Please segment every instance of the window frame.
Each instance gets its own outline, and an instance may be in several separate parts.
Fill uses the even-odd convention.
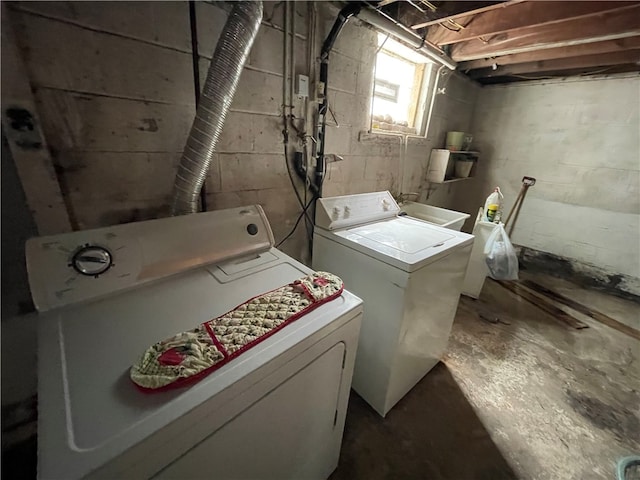
[[[385,40],[375,53],[375,62],[373,72],[370,111],[370,120],[368,133],[376,135],[396,135],[420,138],[426,138],[431,98],[432,96],[437,67],[436,63],[428,59],[423,63],[415,62],[395,52],[384,48]],[[376,74],[378,59],[378,55],[383,52],[388,55],[408,63],[415,65],[414,82],[414,86],[418,82],[420,83],[412,89],[412,100],[410,106],[409,118],[413,118],[413,123],[416,133],[399,132],[395,131],[385,130],[373,127],[373,109],[375,97],[380,95],[375,95],[375,87],[376,83],[381,81],[376,80]]]

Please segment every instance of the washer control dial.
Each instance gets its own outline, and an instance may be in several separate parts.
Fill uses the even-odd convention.
[[[77,251],[73,256],[71,266],[78,272],[84,275],[97,277],[108,270],[112,265],[112,255],[106,248],[98,246],[86,245]]]

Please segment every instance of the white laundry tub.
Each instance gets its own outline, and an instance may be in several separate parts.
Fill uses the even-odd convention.
[[[429,223],[445,227],[453,230],[460,231],[464,223],[471,215],[464,213],[415,202],[405,202],[400,205],[401,211],[405,213],[409,216]]]

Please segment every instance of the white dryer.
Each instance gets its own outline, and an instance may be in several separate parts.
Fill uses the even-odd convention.
[[[38,476],[43,479],[114,478],[166,478],[325,479],[337,467],[362,311],[362,301],[345,290],[342,295],[293,322],[191,387],[149,394],[139,391],[129,378],[129,369],[148,346],[224,313],[256,295],[275,289],[309,273],[310,269],[272,247],[273,237],[267,220],[259,205],[31,239],[27,244],[28,271],[34,301],[39,311],[38,382]]]
[[[440,359],[446,348],[472,246],[473,236],[406,217],[397,217],[400,209],[388,191],[319,199],[314,237],[313,264],[314,269],[326,269],[342,277],[346,286],[364,300],[364,314],[352,387],[383,417]]]

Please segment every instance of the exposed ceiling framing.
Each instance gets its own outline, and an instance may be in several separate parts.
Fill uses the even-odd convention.
[[[405,1],[384,0],[369,3],[405,26],[414,30],[428,42],[444,50],[459,64],[459,69],[482,83],[500,83],[540,77],[578,75],[635,71],[640,71],[640,1],[529,1],[525,0],[495,1],[435,1],[417,0]]]

